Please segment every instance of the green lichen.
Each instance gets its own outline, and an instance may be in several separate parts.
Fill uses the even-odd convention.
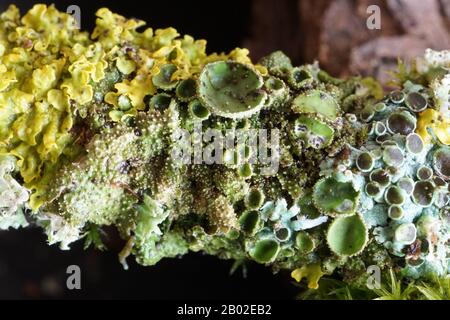
[[[330,145],[333,139],[334,135],[334,130],[324,123],[319,120],[306,116],[301,116],[296,119],[295,124],[294,133],[296,137],[302,140],[305,147],[311,147],[315,149],[319,149],[324,148]]]
[[[328,177],[318,181],[314,187],[313,196],[314,202],[317,208],[322,211],[322,212],[332,216],[346,215],[353,214],[358,206],[359,194],[353,187],[351,182],[341,182],[331,177]]]
[[[335,120],[339,114],[340,110],[339,106],[334,98],[328,93],[323,91],[317,90],[313,90],[301,94],[293,100],[292,108],[294,112],[299,113],[308,113],[319,114],[330,120]]]
[[[361,253],[367,243],[368,239],[367,229],[362,219],[357,215],[353,215],[346,217],[338,217],[332,222],[327,232],[327,242],[330,249],[339,256],[352,256]]]
[[[207,65],[199,76],[199,95],[204,104],[210,108],[213,113],[224,117],[233,118],[239,118],[248,117],[261,109],[266,98],[266,93],[260,89],[263,84],[262,77],[254,70],[249,66],[235,62],[218,61]]]

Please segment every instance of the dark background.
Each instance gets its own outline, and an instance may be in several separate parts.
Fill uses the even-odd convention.
[[[322,68],[336,76],[344,77],[351,74],[372,75],[384,83],[389,80],[388,70],[395,69],[398,58],[409,60],[422,54],[427,47],[438,50],[450,49],[450,0],[228,0],[224,1],[202,0],[167,1],[163,0],[78,1],[74,0],[37,1],[23,0],[0,0],[0,11],[4,11],[10,3],[15,3],[23,13],[35,3],[56,3],[57,8],[64,12],[69,5],[77,4],[81,10],[81,28],[92,32],[95,21],[95,10],[105,6],[126,17],[134,17],[146,21],[148,26],[154,29],[172,26],[181,34],[187,34],[208,40],[207,49],[208,53],[229,51],[238,46],[249,48],[254,61],[266,54],[279,49],[287,53],[295,64],[310,63],[318,58]],[[190,254],[181,259],[166,259],[153,267],[141,267],[129,259],[130,270],[124,271],[117,260],[117,254],[123,245],[113,236],[107,241],[110,251],[100,252],[91,249],[84,251],[81,243],[74,244],[71,251],[61,251],[55,246],[49,247],[41,230],[36,228],[14,231],[0,231],[0,298],[128,298],[151,299],[292,299],[298,293],[287,272],[274,275],[262,266],[251,263],[248,267],[248,277],[244,279],[240,273],[228,276],[232,261],[223,261],[199,254]],[[82,275],[82,290],[66,290],[66,268],[73,264],[81,266]],[[366,26],[368,5],[377,4],[381,10],[381,30],[369,30]]]

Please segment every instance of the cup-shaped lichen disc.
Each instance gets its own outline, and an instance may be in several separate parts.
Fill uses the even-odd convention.
[[[385,125],[381,122],[377,122],[374,126],[374,130],[376,135],[379,136],[384,135],[386,133],[387,129]]]
[[[375,104],[373,108],[376,112],[381,112],[385,110],[387,106],[386,105],[384,102],[380,102],[376,104]]]
[[[310,71],[308,70],[304,67],[296,67],[292,69],[291,69],[288,74],[288,82],[291,87],[296,90],[300,89],[304,86],[309,85],[313,82],[313,77]]]
[[[365,187],[365,191],[368,196],[375,198],[375,197],[379,197],[383,190],[379,184],[378,182],[373,181],[368,183],[367,183]]]
[[[301,253],[307,253],[311,252],[314,248],[315,244],[312,238],[308,233],[304,232],[299,232],[296,236],[295,240],[295,244],[298,249]]]
[[[192,101],[191,101],[188,106],[189,111],[192,117],[195,119],[203,120],[208,118],[210,113],[209,114],[209,110],[198,100],[196,99]]]
[[[259,226],[260,221],[260,217],[258,212],[256,211],[247,211],[243,213],[239,219],[241,230],[249,234],[254,234],[257,230]]]
[[[412,92],[407,95],[405,102],[409,109],[414,112],[420,112],[426,109],[427,105],[427,100],[424,96],[419,93],[416,92]]]
[[[412,223],[406,223],[398,226],[395,231],[394,235],[394,239],[395,241],[405,245],[413,244],[416,239],[417,235],[417,231],[416,226]]]
[[[154,95],[150,100],[150,108],[153,109],[160,110],[160,111],[164,110],[168,108],[170,104],[172,99],[170,95],[169,94],[161,93],[160,94]]]
[[[373,181],[377,182],[380,186],[385,187],[390,184],[390,177],[387,171],[383,169],[376,169],[370,173],[370,180]]]
[[[279,79],[273,77],[269,77],[265,82],[265,88],[270,92],[276,92],[285,89],[285,85],[283,81]]]
[[[291,236],[292,233],[290,229],[286,227],[281,227],[275,231],[275,237],[281,242],[285,242],[289,240]]]
[[[279,243],[273,239],[263,239],[256,242],[254,246],[250,249],[249,253],[252,258],[257,262],[262,263],[268,263],[274,260],[278,254],[280,247]]]
[[[351,182],[341,182],[331,177],[327,177],[318,181],[314,187],[313,196],[315,206],[322,212],[332,216],[353,214],[355,212],[359,198],[359,193],[354,188]]]
[[[359,215],[356,214],[351,216],[341,217],[336,218],[331,224],[327,233],[327,242],[330,249],[339,256],[352,256],[361,252],[366,245],[368,236],[366,227]]]
[[[158,88],[165,90],[169,90],[174,88],[178,83],[178,81],[176,80],[172,80],[173,75],[177,69],[176,65],[170,64],[166,64],[160,67],[160,72],[154,76],[153,75],[152,81],[154,85]]]
[[[439,174],[440,175],[446,179],[450,179],[450,148],[446,147],[443,147],[434,152],[433,157],[433,164],[435,169]]]
[[[390,115],[387,121],[387,129],[393,134],[397,133],[405,136],[410,134],[414,132],[416,128],[416,118],[406,111],[402,111],[400,112],[396,112]]]
[[[389,145],[384,149],[383,154],[383,160],[387,165],[392,166],[399,167],[403,164],[404,160],[404,156],[402,150],[398,147],[393,145]]]
[[[335,99],[329,94],[325,92],[318,90],[312,90],[301,94],[294,99],[292,106],[292,110],[297,113],[309,113],[320,114],[324,116],[330,120],[335,120],[338,115],[339,115],[340,109]]]
[[[424,148],[424,143],[422,139],[419,135],[415,133],[410,133],[406,138],[406,149],[410,152],[414,154],[418,154],[422,152]]]
[[[191,78],[183,80],[178,84],[178,85],[176,89],[176,96],[182,101],[187,101],[191,99],[196,95],[197,91],[197,84],[195,80]]]
[[[427,180],[431,179],[433,175],[433,171],[430,167],[426,166],[422,166],[420,167],[419,167],[416,173],[418,179],[421,180]]]
[[[241,118],[248,117],[260,110],[263,105],[267,95],[261,88],[264,83],[260,74],[250,66],[240,63],[232,61],[217,61],[206,65],[201,72],[199,79],[199,94],[200,98],[206,106],[210,108],[213,113],[228,118]]]
[[[247,195],[246,196],[244,200],[246,207],[250,209],[256,209],[260,208],[264,201],[264,194],[258,189],[251,189]]]
[[[402,91],[396,90],[394,91],[393,91],[389,94],[389,98],[391,102],[398,104],[403,102],[405,98],[405,94]]]
[[[401,219],[404,215],[404,211],[401,206],[395,205],[391,205],[388,210],[388,214],[389,218],[394,219],[392,220],[397,220]]]
[[[356,161],[356,164],[359,170],[360,170],[363,172],[368,172],[372,170],[374,164],[374,160],[372,156],[369,152],[362,152],[358,157]]]
[[[423,207],[427,207],[431,205],[433,201],[435,188],[433,183],[430,181],[419,181],[415,184],[412,196],[415,203]]]
[[[389,187],[388,187],[385,193],[385,200],[388,204],[393,205],[402,205],[405,201],[405,192],[400,187],[396,186],[391,186]]]
[[[411,178],[407,177],[402,177],[404,178],[399,179],[397,183],[398,186],[405,192],[407,196],[410,196],[412,194],[414,187],[414,182]]]
[[[295,122],[295,132],[299,138],[301,138],[307,147],[311,147],[315,149],[320,149],[329,146],[333,139],[334,135],[334,130],[329,126],[325,123],[316,119],[311,116],[301,115]]]

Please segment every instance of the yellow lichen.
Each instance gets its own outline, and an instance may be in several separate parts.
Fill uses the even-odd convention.
[[[313,264],[309,264],[296,269],[291,272],[291,277],[295,279],[298,283],[299,282],[304,278],[306,278],[308,282],[308,288],[313,289],[318,289],[319,285],[319,281],[320,279],[324,274],[321,269],[321,267],[319,263],[315,263]]]
[[[442,144],[450,145],[450,121],[444,117],[439,111],[429,108],[419,114],[417,126],[417,132],[421,137],[426,144],[432,143],[432,137],[428,130],[432,130],[434,134]]]
[[[136,70],[136,65],[134,61],[124,56],[122,56],[116,59],[116,65],[119,71],[124,74],[127,75],[131,73]]]
[[[140,64],[135,77],[131,80],[126,79],[123,81],[115,85],[116,92],[107,94],[107,97],[105,97],[105,101],[111,100],[111,96],[117,97],[122,94],[127,96],[130,99],[132,106],[138,110],[144,109],[144,99],[146,95],[152,94],[156,94],[156,89],[153,84],[151,80],[153,74],[159,72],[159,69],[156,71],[154,66],[143,50],[139,50],[139,55],[141,58],[142,63]]]
[[[17,164],[27,187],[35,191],[35,183],[44,177],[46,164],[57,162],[65,147],[72,140],[69,131],[73,124],[73,111],[70,102],[71,98],[75,104],[89,103],[92,98],[92,88],[89,82],[101,80],[104,76],[104,70],[108,64],[103,58],[105,54],[101,46],[93,45],[87,34],[79,31],[71,15],[59,12],[54,6],[36,5],[20,19],[19,11],[15,6],[11,6],[0,17],[0,145],[3,150],[17,157]]]
[[[73,51],[72,54],[77,53],[76,59],[73,55],[71,59],[75,59],[67,69],[72,76],[64,80],[61,86],[70,98],[80,105],[84,105],[88,103],[92,100],[94,92],[92,85],[90,84],[91,80],[94,82],[98,82],[105,77],[105,69],[107,68],[108,64],[104,58],[105,54],[101,47],[98,43],[94,45],[91,45],[83,50]],[[75,46],[74,49],[77,50],[81,46]]]

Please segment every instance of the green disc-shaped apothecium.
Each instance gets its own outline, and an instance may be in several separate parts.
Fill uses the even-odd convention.
[[[325,123],[319,120],[313,118],[306,115],[302,115],[297,119],[295,123],[294,134],[301,139],[302,139],[306,147],[311,147],[315,149],[320,149],[326,147],[330,145],[333,139],[334,135],[334,130],[329,126]]]
[[[331,177],[327,177],[318,181],[314,187],[313,194],[314,205],[322,212],[329,215],[334,216],[353,214],[355,212],[359,198],[359,193],[354,188],[351,182],[341,182]]]
[[[297,113],[309,113],[320,114],[330,120],[334,121],[339,114],[340,110],[339,106],[333,97],[329,94],[323,91],[317,90],[312,90],[305,93],[299,94],[294,100],[292,106],[292,110]]]
[[[250,251],[250,255],[253,259],[259,263],[269,263],[275,259],[280,249],[279,243],[272,239],[264,239],[258,241]]]
[[[261,76],[256,70],[249,66],[244,64],[232,61],[218,61],[206,65],[202,71],[199,78],[199,94],[200,98],[205,105],[211,109],[212,113],[221,116],[229,118],[243,118],[248,117],[260,110],[263,105],[267,95],[262,89],[263,84],[263,80]]]
[[[364,248],[367,242],[368,236],[366,227],[359,215],[355,214],[355,215],[344,217],[339,217],[334,220],[330,226],[327,233],[327,242],[330,249],[339,256],[352,256],[361,252]]]

